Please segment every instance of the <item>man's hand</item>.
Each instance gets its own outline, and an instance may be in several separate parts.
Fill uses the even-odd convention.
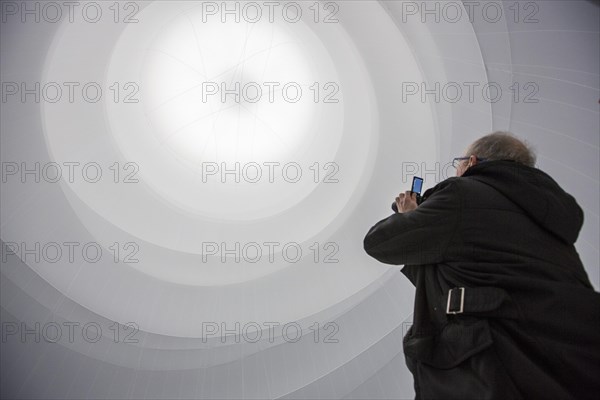
[[[407,191],[404,193],[400,193],[398,197],[395,199],[399,214],[416,209],[418,207],[416,193],[411,193],[411,191]]]

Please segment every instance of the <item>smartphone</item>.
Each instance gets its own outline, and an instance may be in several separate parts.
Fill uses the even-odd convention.
[[[416,193],[419,197],[420,195],[422,190],[423,182],[423,178],[418,177],[414,176],[413,179],[411,190],[411,192]]]
[[[420,206],[422,200],[421,195],[422,188],[423,184],[423,178],[414,176],[413,179],[411,190],[412,193],[416,193],[416,198],[417,202]],[[398,212],[398,209],[396,203],[394,202],[391,207],[394,212]]]

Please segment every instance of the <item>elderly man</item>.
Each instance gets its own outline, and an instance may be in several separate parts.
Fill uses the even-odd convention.
[[[567,399],[596,398],[600,393],[600,294],[594,291],[574,245],[583,222],[583,212],[573,197],[564,191],[549,175],[534,167],[535,157],[527,144],[507,132],[496,132],[476,140],[467,150],[465,156],[453,160],[458,176],[446,179],[424,193],[421,204],[417,205],[415,194],[408,192],[399,195],[395,202],[398,212],[380,221],[371,228],[364,239],[364,251],[381,262],[395,265],[404,264],[402,271],[416,287],[413,324],[404,338],[404,352],[407,365],[413,375],[416,398],[447,399]]]

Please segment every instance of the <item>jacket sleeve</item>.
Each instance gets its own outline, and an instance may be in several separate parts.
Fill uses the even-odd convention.
[[[460,191],[457,179],[453,177],[439,183],[429,196],[416,209],[403,213],[396,213],[380,221],[369,230],[364,239],[364,249],[371,256],[383,263],[396,265],[403,264],[412,264],[416,265],[442,262],[446,248],[459,226],[461,207]]]

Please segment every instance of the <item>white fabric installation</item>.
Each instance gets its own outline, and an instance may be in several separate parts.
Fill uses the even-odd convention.
[[[576,246],[594,287],[600,288],[599,155],[600,48],[598,41],[600,6],[593,1],[337,1],[249,3],[245,2],[158,1],[81,3],[70,11],[63,3],[4,2],[1,37],[2,101],[2,143],[1,240],[2,396],[17,398],[363,399],[414,397],[412,377],[404,363],[402,339],[412,321],[414,288],[397,267],[379,263],[364,253],[362,241],[369,227],[392,212],[389,206],[398,192],[408,190],[413,174],[425,177],[425,189],[453,174],[447,163],[476,138],[497,130],[508,130],[532,143],[539,157],[536,164],[576,198],[586,217]],[[104,177],[93,184],[76,176],[93,174],[99,164]],[[23,172],[40,164],[41,184]],[[57,250],[65,261],[71,248],[75,262],[56,262]],[[253,82],[236,90],[233,81]],[[63,177],[51,183],[57,168]]]

